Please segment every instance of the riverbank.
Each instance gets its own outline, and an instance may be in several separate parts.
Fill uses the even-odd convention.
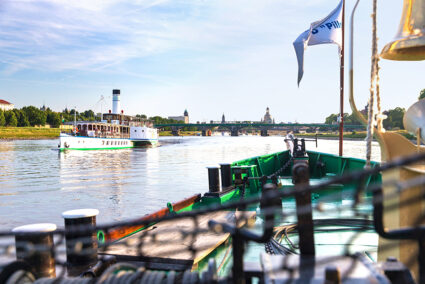
[[[55,139],[59,137],[60,132],[60,128],[49,128],[27,127],[0,127],[0,139],[13,140],[27,140],[50,139]]]
[[[49,128],[27,127],[0,127],[0,139],[5,140],[30,140],[53,139],[58,139],[60,132],[60,128]],[[181,131],[179,136],[199,136],[201,132],[197,131]],[[159,136],[172,136],[171,131],[161,131]]]
[[[60,128],[49,128],[27,127],[0,127],[0,139],[7,140],[27,140],[50,139],[55,139],[59,137],[60,132]],[[355,140],[363,140],[366,138],[366,134],[365,130],[360,132],[344,132],[344,139]],[[338,139],[339,137],[338,133],[320,133],[317,135],[319,139]],[[202,132],[198,131],[180,131],[180,136],[200,136]],[[400,134],[410,140],[416,140],[415,136],[411,134],[404,130],[399,130],[395,132]],[[315,138],[316,134],[314,133],[304,133],[302,134],[296,134],[297,137],[302,138]],[[162,137],[167,136],[173,136],[171,131],[161,131],[158,135]],[[274,136],[273,134],[270,136]]]

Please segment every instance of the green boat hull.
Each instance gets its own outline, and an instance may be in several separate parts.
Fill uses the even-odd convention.
[[[235,186],[226,192],[214,195],[204,194],[199,201],[176,212],[177,213],[201,209],[216,205],[223,205],[241,200],[243,194],[245,198],[261,196],[261,185],[259,179],[263,176],[270,176],[285,165],[290,164],[279,174],[278,185],[278,190],[285,191],[292,189],[294,185],[292,181],[292,162],[288,163],[290,156],[288,151],[279,152],[232,162],[232,181],[234,185],[237,178],[249,177],[249,180],[244,189],[244,195],[242,191],[242,186]],[[348,226],[340,226],[336,232],[324,231],[315,233],[317,255],[340,255],[347,247],[347,241],[353,238],[354,234],[358,234],[356,241],[349,244],[349,249],[353,251],[362,251],[369,255],[371,260],[376,260],[378,237],[376,233],[369,229],[359,234]],[[312,204],[314,208],[320,203],[325,210],[321,212],[314,212],[313,219],[357,218],[351,213],[349,214],[342,209],[352,209],[353,193],[356,188],[356,183],[347,184],[333,184],[312,193]],[[365,160],[337,156],[318,152],[307,151],[310,175],[310,185],[319,184],[332,178],[365,168]],[[207,268],[209,259],[214,258],[219,268],[219,275],[227,275],[232,267],[230,242],[225,242],[192,268],[201,272]],[[264,244],[249,243],[245,255],[245,261],[258,262],[259,254],[264,253]],[[260,233],[262,229],[263,219],[258,203],[244,209],[258,212],[253,230]],[[294,213],[296,208],[294,198],[283,198],[282,203],[285,213]],[[279,226],[296,223],[296,214],[291,214],[293,216],[275,220],[275,226]],[[381,175],[367,177],[364,182],[365,186],[381,183]],[[358,211],[371,218],[371,206],[358,207]],[[296,244],[298,239],[296,233],[290,236]],[[235,173],[243,169],[242,177],[237,177]],[[373,168],[379,163],[372,163]],[[363,198],[370,198],[366,194]]]

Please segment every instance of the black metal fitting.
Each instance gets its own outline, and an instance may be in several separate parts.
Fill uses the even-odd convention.
[[[81,274],[81,277],[86,278],[95,278],[100,276],[107,268],[116,263],[116,257],[111,255],[103,255],[98,261],[95,265],[86,271]]]
[[[415,282],[409,269],[402,263],[395,258],[393,257],[388,257],[386,261],[382,264],[382,270],[384,271],[385,275],[391,282],[391,283],[406,284],[414,284]]]
[[[232,170],[234,175],[234,179],[235,187],[237,186],[241,186],[244,182],[242,175],[248,173],[248,169],[241,166],[235,166],[231,167]]]
[[[97,236],[94,229],[96,226],[96,217],[99,212],[97,209],[80,209],[76,210],[72,210],[61,213],[64,219],[65,229],[67,263],[67,271],[69,276],[77,276],[93,266],[95,266],[98,261],[98,256],[97,251],[98,247]]]
[[[315,256],[314,228],[312,216],[311,193],[309,192],[298,192],[299,188],[305,186],[309,184],[309,167],[307,161],[299,160],[294,164],[293,169],[293,179],[295,186],[295,197],[296,201],[298,225],[299,243],[300,251],[301,255],[306,255]]]
[[[231,164],[227,163],[222,163],[224,164],[220,164],[222,190],[224,190],[232,186],[232,177],[231,168]]]
[[[208,167],[208,174],[209,188],[209,192],[219,192],[220,190],[219,172],[219,168],[217,167]]]
[[[53,233],[56,229],[56,225],[44,223],[42,224],[36,224],[21,226],[13,229],[12,231],[15,235],[15,243],[17,260],[21,260],[26,262],[33,268],[35,277],[37,278],[48,277],[55,277],[56,275],[55,269],[54,248]]]

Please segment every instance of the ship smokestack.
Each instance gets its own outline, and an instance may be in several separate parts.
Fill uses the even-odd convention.
[[[115,114],[120,114],[121,107],[120,102],[120,90],[118,89],[114,89],[113,92],[113,99],[112,104],[113,102],[112,113]]]

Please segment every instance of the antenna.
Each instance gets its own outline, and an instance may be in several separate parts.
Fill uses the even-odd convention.
[[[99,103],[100,104],[101,114],[101,122],[103,119],[103,104],[105,104],[105,98],[102,94],[100,97],[100,98],[95,105],[95,110],[99,109],[98,108]]]

